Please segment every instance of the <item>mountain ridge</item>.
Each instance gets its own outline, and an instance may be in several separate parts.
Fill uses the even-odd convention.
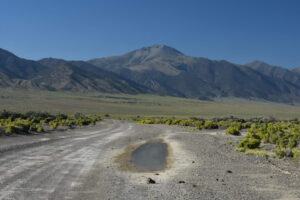
[[[173,96],[180,96],[198,98],[233,96],[245,98],[249,97],[266,99],[275,101],[278,95],[284,102],[289,100],[283,95],[288,95],[291,99],[299,95],[300,84],[291,83],[280,77],[273,77],[260,71],[244,65],[234,64],[224,60],[218,61],[205,58],[187,56],[183,54],[170,54],[162,56],[153,56],[147,60],[136,57],[132,63],[132,52],[127,53],[117,57],[101,58],[89,60],[88,62],[101,68],[114,72],[145,86],[149,87],[160,94],[168,94],[171,90]],[[135,55],[143,55],[138,51],[145,51],[142,49],[133,51]],[[147,49],[156,48],[156,46],[152,46]]]
[[[49,90],[63,90],[80,92],[89,91],[96,91],[116,93],[122,92],[131,94],[144,93],[148,91],[148,89],[133,82],[125,79],[113,73],[95,67],[83,61],[67,61],[60,59],[49,58],[36,61],[28,60],[20,58],[12,54],[2,53],[0,52],[0,75],[0,87],[22,88],[27,89],[31,88]],[[16,75],[12,74],[12,70],[16,70]]]
[[[37,61],[22,59],[6,50],[0,49],[0,87],[33,88],[47,90],[60,90],[86,92],[87,91],[95,91],[113,93],[129,93],[133,94],[146,93],[192,98],[206,99],[222,97],[235,97],[249,99],[262,99],[270,101],[283,102],[296,102],[300,101],[300,75],[296,71],[270,65],[260,61],[256,61],[243,65],[236,64],[223,60],[212,60],[205,58],[188,56],[173,48],[166,45],[154,45],[149,47],[143,47],[118,56],[92,59],[87,61],[69,61],[61,59],[51,58],[45,58]]]

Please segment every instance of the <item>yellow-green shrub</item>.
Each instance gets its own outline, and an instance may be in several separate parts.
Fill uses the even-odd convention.
[[[231,126],[226,129],[226,134],[234,135],[237,136],[241,135],[241,134],[238,128],[234,126]]]
[[[210,120],[206,120],[204,124],[204,128],[207,129],[217,129],[218,128],[218,124],[217,123]]]
[[[44,128],[40,125],[38,125],[37,128],[37,132],[40,132],[38,133],[44,132]]]

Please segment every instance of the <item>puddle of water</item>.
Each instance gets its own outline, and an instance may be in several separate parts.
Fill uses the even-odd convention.
[[[157,171],[165,169],[167,166],[168,146],[167,144],[160,140],[156,140],[158,141],[150,141],[140,146],[133,151],[132,151],[131,155],[130,160],[131,165],[138,171]]]
[[[172,149],[169,143],[166,142],[162,139],[155,139],[146,142],[142,144],[133,144],[126,147],[123,152],[115,157],[115,162],[119,165],[119,169],[121,170],[135,172],[151,172],[164,171],[171,168],[172,162],[170,158],[172,154]]]

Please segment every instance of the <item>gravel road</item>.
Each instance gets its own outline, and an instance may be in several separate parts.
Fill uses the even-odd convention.
[[[288,160],[268,159],[233,151],[234,146],[227,144],[228,139],[232,140],[234,145],[240,137],[226,135],[222,132],[217,134],[212,131],[191,131],[180,127],[159,125],[138,125],[132,122],[112,120],[105,120],[92,127],[40,135],[8,137],[0,137],[0,199],[28,199],[32,200],[39,199],[98,199],[102,200],[111,199],[190,199],[277,199],[300,199],[300,164]],[[163,139],[170,147],[167,169],[157,172],[136,172],[127,168],[126,156],[137,146],[153,139]],[[156,184],[147,184],[147,178],[153,179]]]

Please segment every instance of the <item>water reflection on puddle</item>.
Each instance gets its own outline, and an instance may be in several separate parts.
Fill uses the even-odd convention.
[[[161,140],[153,140],[155,141],[150,141],[138,147],[131,153],[130,162],[133,167],[138,171],[157,171],[165,169],[167,166],[168,146],[169,145],[165,143]]]

